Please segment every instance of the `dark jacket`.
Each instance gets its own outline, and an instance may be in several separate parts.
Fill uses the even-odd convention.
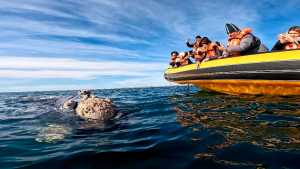
[[[284,50],[285,45],[281,43],[280,43],[279,39],[275,44],[271,50],[272,51]]]

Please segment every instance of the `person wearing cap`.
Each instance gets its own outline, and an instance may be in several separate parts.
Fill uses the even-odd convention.
[[[250,28],[246,28],[242,30],[241,30],[236,26],[233,24],[226,24],[225,26],[227,34],[228,34],[228,41],[226,50],[224,52],[223,56],[227,57],[228,56],[233,56],[246,55],[259,53],[268,51],[267,47],[263,44],[262,43],[260,39],[252,34],[252,30]]]
[[[281,50],[287,50],[296,49],[300,49],[300,26],[294,26],[290,28],[289,29],[287,33],[280,34],[278,37],[278,41],[277,42],[272,49],[272,51]]]

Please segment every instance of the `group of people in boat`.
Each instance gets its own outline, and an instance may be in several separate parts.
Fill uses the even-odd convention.
[[[192,43],[189,41],[186,42],[187,47],[192,48],[192,50],[185,52],[178,53],[177,51],[171,52],[171,60],[170,65],[173,67],[177,67],[187,65],[193,63],[191,57],[197,63],[205,62],[211,60],[229,57],[236,56],[246,55],[260,53],[269,51],[267,47],[263,44],[259,38],[253,34],[251,28],[240,29],[233,24],[226,24],[225,26],[228,39],[227,45],[225,48],[221,43],[212,41],[206,37],[196,36],[194,42]],[[279,34],[277,42],[271,51],[286,50],[296,49],[300,49],[300,26],[293,26],[285,33]]]

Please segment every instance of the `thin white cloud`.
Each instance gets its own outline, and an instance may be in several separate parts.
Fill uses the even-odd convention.
[[[113,71],[84,71],[80,70],[76,71],[72,70],[25,70],[3,69],[5,70],[0,70],[0,78],[19,78],[23,79],[25,78],[46,79],[50,79],[48,78],[57,79],[63,78],[66,79],[89,80],[96,79],[97,76],[143,76],[148,75],[145,73],[129,71],[125,72],[126,71],[117,71],[119,70]]]
[[[49,78],[60,79],[58,78],[74,79],[87,80],[94,79],[99,76],[146,76],[154,72],[162,72],[166,64],[151,62],[153,63],[135,62],[128,62],[106,61],[84,61],[75,59],[65,58],[56,58],[34,57],[0,57],[0,78],[20,78],[18,79],[31,78],[40,79]]]
[[[141,55],[135,50],[123,49],[117,47],[113,47],[104,45],[96,44],[89,44],[77,42],[52,41],[39,40],[35,39],[22,39],[20,40],[16,40],[11,43],[4,42],[4,41],[0,42],[0,48],[10,50],[31,50],[33,51],[42,53],[42,52],[50,54],[52,53],[57,54],[72,55],[76,56],[80,54],[91,54],[100,56],[98,57],[105,56],[118,56],[137,57]]]
[[[131,78],[124,80],[123,80],[116,82],[117,86],[119,86],[120,88],[129,87],[127,86],[134,87],[151,87],[166,86],[170,86],[175,84],[170,82],[169,82],[164,79],[162,74],[160,74],[156,73],[156,74],[149,75],[145,77],[139,77]]]
[[[12,18],[4,22],[0,22],[0,29],[1,27],[5,30],[0,34],[0,37],[11,37],[28,38],[34,35],[48,35],[69,37],[92,38],[102,40],[108,42],[119,42],[137,44],[144,44],[151,45],[152,43],[144,39],[140,39],[122,35],[109,33],[104,34],[96,30],[83,28],[73,27],[74,28],[63,27],[62,25],[58,25],[52,22],[44,22],[29,20],[22,18]],[[24,24],[17,24],[22,23]]]
[[[32,1],[28,0],[24,1],[20,0],[16,1],[11,0],[9,1],[5,1],[1,2],[0,9],[8,10],[15,12],[24,11],[30,11],[48,15],[53,16],[59,17],[74,18],[74,16],[66,12],[63,12],[49,7],[58,4],[54,2],[56,1],[53,1],[50,3],[51,4],[40,1]],[[61,3],[59,4],[62,8],[62,6],[66,7],[66,5]]]
[[[20,84],[9,86],[8,86],[4,88],[0,88],[0,92],[15,92],[34,91],[48,91],[67,90],[72,90],[89,89],[98,89],[99,85],[98,87],[97,84],[66,84],[48,85],[44,85],[46,84],[40,85],[38,84],[24,85],[20,83]]]
[[[165,63],[151,62],[137,62],[103,61],[87,61],[69,58],[57,58],[35,57],[28,57],[0,56],[0,69],[62,69],[93,70],[105,71],[118,70],[129,70],[133,71],[140,70],[142,71],[157,70],[167,65]]]

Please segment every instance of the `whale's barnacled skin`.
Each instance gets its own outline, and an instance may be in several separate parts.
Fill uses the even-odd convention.
[[[81,117],[85,119],[100,120],[107,120],[111,119],[115,116],[117,112],[116,108],[112,102],[112,101],[108,99],[104,99],[95,97],[88,97],[90,98],[81,99],[76,109],[76,114]]]
[[[77,96],[76,97],[72,97],[63,103],[62,108],[64,110],[70,110],[75,111],[75,113],[79,116],[84,119],[101,120],[103,121],[112,119],[112,118],[116,116],[117,112],[117,110],[115,106],[110,99],[99,98],[94,95],[91,94],[91,91],[87,90],[82,90],[78,92],[79,99],[80,98],[79,102],[74,100]]]

